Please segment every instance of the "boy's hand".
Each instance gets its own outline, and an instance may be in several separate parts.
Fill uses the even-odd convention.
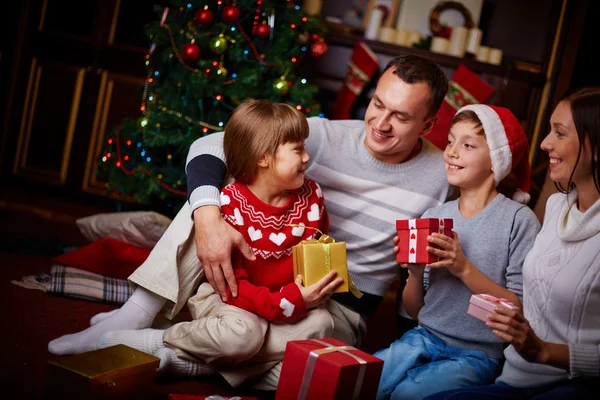
[[[399,240],[399,238],[397,234],[393,239],[394,246],[393,249],[394,254],[397,254],[399,250],[398,246]]]
[[[461,279],[469,270],[472,266],[463,253],[459,243],[458,234],[453,231],[453,237],[451,238],[445,235],[438,233],[433,233],[426,239],[431,243],[440,247],[439,249],[431,246],[427,246],[426,250],[432,254],[440,257],[440,261],[429,264],[429,267],[434,268],[439,268],[444,267],[448,269],[451,274]]]
[[[311,309],[325,302],[343,282],[342,278],[336,278],[337,271],[331,271],[317,282],[308,287],[304,287],[302,284],[302,275],[297,275],[295,282],[301,293],[307,309]]]
[[[423,277],[426,264],[402,263],[399,265],[403,268],[407,268],[410,273],[410,274],[415,276],[416,277]]]

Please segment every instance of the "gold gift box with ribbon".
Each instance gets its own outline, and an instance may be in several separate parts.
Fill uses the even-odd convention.
[[[316,240],[305,240],[292,248],[293,254],[294,276],[300,274],[303,278],[303,285],[307,287],[317,282],[328,273],[334,269],[337,273],[336,277],[342,277],[343,283],[334,291],[338,293],[351,291],[355,296],[360,298],[362,294],[349,277],[346,256],[346,242],[335,242],[335,240],[327,235],[323,234]]]

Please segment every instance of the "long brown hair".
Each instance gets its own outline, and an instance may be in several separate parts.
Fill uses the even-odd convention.
[[[281,103],[275,103],[265,100],[248,99],[242,102],[234,111],[225,128],[223,146],[226,162],[230,173],[236,181],[248,184],[254,181],[257,171],[257,163],[265,154],[274,156],[278,146],[290,142],[304,142],[308,136],[309,130],[306,118],[297,110],[289,105]]]
[[[591,149],[591,173],[597,190],[600,194],[600,165],[597,159],[600,152],[600,87],[587,87],[578,90],[571,94],[564,97],[561,101],[569,105],[579,141],[579,149],[577,159],[572,171],[566,189],[559,183],[555,182],[556,189],[564,193],[568,193],[574,188],[573,176],[582,155],[582,149],[587,137],[589,141]]]

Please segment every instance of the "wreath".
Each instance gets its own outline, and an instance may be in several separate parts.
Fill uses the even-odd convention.
[[[442,1],[435,6],[431,11],[429,20],[430,26],[430,30],[434,36],[448,37],[449,35],[448,29],[440,23],[440,15],[447,10],[457,10],[463,17],[464,21],[463,25],[468,29],[472,28],[474,25],[470,11],[461,3],[454,1]]]

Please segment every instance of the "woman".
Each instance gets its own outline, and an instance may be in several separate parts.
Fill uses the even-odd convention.
[[[600,280],[600,170],[598,159],[600,136],[600,88],[584,88],[565,98],[558,105],[551,116],[551,130],[540,147],[550,155],[550,177],[561,193],[554,194],[548,200],[542,228],[525,260],[523,268],[524,294],[524,313],[499,307],[489,317],[488,325],[496,336],[511,344],[505,351],[506,361],[501,374],[493,385],[465,388],[438,393],[428,399],[511,399],[590,398],[600,392]]]

